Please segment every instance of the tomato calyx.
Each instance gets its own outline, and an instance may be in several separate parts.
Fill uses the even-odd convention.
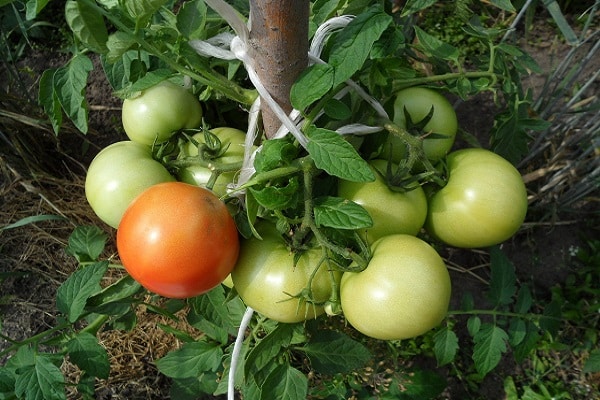
[[[396,173],[386,172],[385,178],[391,190],[402,191],[406,191],[415,187],[415,183],[433,182],[441,186],[445,184],[439,171],[433,165],[426,155],[423,146],[424,137],[415,136],[410,133],[408,129],[403,128],[390,121],[386,121],[383,125],[384,129],[388,131],[390,135],[394,135],[400,138],[407,150],[407,156],[399,163]],[[415,168],[418,164],[423,166],[423,172],[415,173]],[[391,157],[388,163],[392,164]]]

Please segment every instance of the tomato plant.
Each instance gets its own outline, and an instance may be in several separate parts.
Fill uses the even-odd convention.
[[[384,236],[397,233],[416,235],[424,224],[427,214],[427,201],[423,189],[418,185],[407,191],[402,188],[394,188],[389,186],[385,178],[388,162],[384,160],[372,160],[371,165],[374,171],[378,171],[374,182],[354,182],[341,180],[338,186],[338,195],[362,206],[368,211],[373,221],[373,226],[362,231],[366,239],[371,243]]]
[[[100,151],[91,162],[86,175],[85,186],[86,197],[91,207],[99,218],[113,228],[117,228],[123,214],[133,199],[150,186],[160,183],[175,180],[161,163],[152,158],[152,152],[150,147],[142,144],[130,141],[121,141],[110,145]]]
[[[352,326],[365,335],[382,340],[396,340],[409,338],[421,335],[439,325],[447,313],[451,292],[450,276],[442,259],[432,247],[422,240],[410,235],[390,235],[380,239],[372,245],[372,257],[366,269],[360,272],[345,272],[342,277],[340,287],[340,294],[342,309],[345,317]]]
[[[199,146],[205,152],[202,156],[198,163],[180,168],[177,172],[178,180],[191,184],[204,187],[209,183],[216,169],[223,168],[226,170],[220,171],[218,176],[212,183],[212,190],[220,197],[226,195],[227,191],[227,185],[233,181],[235,176],[239,171],[244,157],[245,147],[244,148],[246,133],[237,129],[226,127],[211,128],[211,133],[215,135],[219,142],[218,149],[213,149],[207,148],[205,141],[205,135],[203,132],[197,133],[191,137],[199,144],[197,145],[190,141],[182,148],[179,158],[198,157]]]
[[[237,228],[225,204],[209,190],[180,182],[169,182],[153,186],[139,195],[127,209],[117,231],[117,247],[121,261],[130,275],[147,289],[162,296],[173,298],[188,298],[207,292],[222,282],[232,270],[238,257],[239,243]]]
[[[125,99],[122,106],[122,123],[127,136],[133,141],[148,145],[164,142],[172,136],[178,130],[186,128],[200,128],[203,113],[200,103],[196,97],[183,87],[166,80],[146,89],[137,96]]]
[[[468,248],[486,247],[503,242],[515,234],[523,223],[527,210],[527,193],[522,177],[516,168],[502,157],[488,150],[474,148],[460,150],[450,153],[447,158],[448,183],[430,198],[426,227],[427,231],[440,240],[452,246]]]
[[[424,137],[422,144],[425,155],[430,161],[437,161],[446,155],[453,146],[458,128],[457,115],[449,101],[437,90],[425,87],[411,87],[396,92],[393,108],[393,121],[401,127],[408,130],[412,135]],[[391,158],[394,162],[399,163],[406,155],[405,146],[398,136],[390,135],[385,145],[384,155]]]
[[[315,247],[297,254],[289,248],[279,234],[271,227],[259,230],[262,240],[254,237],[242,242],[239,259],[231,275],[235,289],[245,303],[263,315],[276,321],[287,323],[298,322],[317,317],[324,312],[324,303],[328,301],[332,294],[332,279],[339,280],[340,273],[332,270],[321,249]]]

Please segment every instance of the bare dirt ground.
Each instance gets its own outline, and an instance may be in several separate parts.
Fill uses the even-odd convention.
[[[100,225],[114,238],[114,231],[99,222],[87,205],[83,188],[85,169],[92,157],[106,144],[126,139],[120,124],[120,101],[114,97],[97,66],[89,80],[88,99],[90,106],[90,132],[85,136],[68,127],[56,140],[36,108],[27,109],[22,99],[8,97],[0,102],[4,109],[32,119],[0,115],[0,227],[33,215],[52,214],[67,217],[65,221],[45,221],[0,232],[0,317],[2,333],[16,341],[26,339],[54,325],[56,312],[54,300],[57,288],[76,267],[75,261],[63,252],[68,237],[75,225]],[[573,266],[570,250],[581,245],[584,238],[598,236],[598,225],[590,223],[587,211],[597,203],[582,205],[581,214],[558,215],[552,218],[531,215],[521,233],[503,247],[514,264],[520,281],[533,283],[537,296],[544,299],[554,285],[562,283]],[[168,381],[158,374],[152,362],[177,345],[178,340],[156,327],[157,317],[144,314],[134,332],[102,333],[102,344],[109,350],[113,370],[109,380],[99,383],[97,399],[168,399]],[[485,254],[475,251],[447,250],[445,256],[452,267],[453,293],[452,307],[457,308],[464,292],[472,292],[479,307],[486,307],[484,280],[490,279],[485,267],[488,260]],[[491,129],[496,107],[488,97],[457,104],[461,128],[484,139]],[[566,47],[549,32],[529,38],[521,43],[547,71],[559,61]],[[517,365],[508,354],[499,367],[484,380],[478,390],[481,399],[503,399],[503,377],[521,374],[523,366]],[[67,56],[33,52],[20,63],[31,79],[29,90],[35,97],[37,79],[43,70],[63,64]],[[443,396],[448,399],[466,399],[466,391],[462,383],[445,370],[440,370],[448,377],[450,386]],[[533,76],[528,84],[537,87],[543,83],[544,76]],[[109,245],[106,256],[115,255],[115,248]],[[0,341],[0,351],[11,344]],[[65,365],[68,374],[71,367]]]

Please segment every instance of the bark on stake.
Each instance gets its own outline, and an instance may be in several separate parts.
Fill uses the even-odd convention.
[[[288,113],[292,109],[289,98],[290,88],[300,73],[308,64],[308,34],[309,0],[250,0],[251,29],[250,36],[250,50],[258,76],[267,89],[282,108]],[[265,133],[268,138],[275,134],[281,123],[263,101],[261,109]]]

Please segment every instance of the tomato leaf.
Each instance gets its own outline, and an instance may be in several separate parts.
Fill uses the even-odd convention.
[[[96,261],[104,249],[108,238],[107,234],[99,228],[95,226],[77,226],[69,237],[67,246],[65,250],[68,254],[75,257],[80,262]]]
[[[84,267],[74,272],[57,290],[57,307],[60,312],[66,315],[71,323],[77,321],[84,311],[87,299],[101,290],[100,283],[108,268],[108,261],[101,261]]]
[[[290,97],[290,101],[294,108],[303,111],[311,104],[322,97],[332,88],[334,77],[334,68],[327,64],[314,64],[303,71],[291,88]]]
[[[538,327],[535,323],[531,321],[526,321],[526,330],[524,338],[517,345],[513,345],[513,354],[515,359],[517,363],[521,363],[530,355],[532,351],[536,349],[538,342],[541,338]]]
[[[56,92],[54,88],[54,75],[57,69],[48,69],[43,72],[40,79],[38,97],[39,104],[43,107],[44,111],[49,118],[55,134],[59,133],[62,122],[62,109]]]
[[[306,345],[297,349],[305,353],[309,358],[311,362],[311,366],[318,372],[332,375],[338,373],[344,373],[362,367],[373,357],[368,348],[341,332],[328,330],[316,331],[310,340]]]
[[[17,375],[15,386],[15,393],[17,398],[30,399],[59,400],[66,400],[64,377],[59,367],[55,365],[50,355],[41,353],[35,355],[34,363],[19,369]]]
[[[207,11],[207,7],[204,1],[196,1],[194,2],[185,2],[177,15],[176,26],[180,33],[185,37],[189,39],[201,39],[205,37],[206,33],[205,24],[206,26]]]
[[[333,176],[350,181],[357,182],[367,182],[376,180],[373,172],[366,161],[362,159],[353,146],[337,133],[333,131],[321,128],[313,128],[307,130],[306,134],[309,138],[307,149],[313,159],[316,166]]]
[[[250,350],[245,361],[244,376],[252,376],[257,374],[270,364],[281,354],[281,349],[290,345],[293,337],[294,329],[292,324],[278,324],[276,328],[268,334]]]
[[[108,39],[108,31],[102,15],[95,6],[90,6],[88,2],[82,1],[78,1],[68,0],[65,5],[65,19],[75,36],[79,40],[93,51],[97,53],[105,53],[107,50],[106,43]]]
[[[426,32],[417,26],[415,26],[414,28],[418,40],[417,47],[426,54],[434,57],[452,61],[458,63],[459,52],[458,49],[453,46],[442,41]]]
[[[73,57],[66,65],[57,69],[53,76],[53,86],[57,97],[63,109],[74,124],[82,133],[87,133],[88,127],[88,105],[85,96],[85,91],[89,74],[93,67],[91,60],[86,55],[78,54]]]
[[[584,366],[582,372],[585,373],[595,373],[600,372],[600,349],[595,349],[590,352],[587,360],[585,361]]]
[[[146,24],[149,20],[152,15],[163,5],[168,1],[166,0],[138,0],[134,1],[127,1],[123,2],[124,8],[131,17],[135,19],[138,26],[142,26]]]
[[[434,342],[434,353],[439,367],[445,365],[453,361],[459,348],[458,342],[458,338],[454,332],[447,326],[435,333],[433,338]]]
[[[511,12],[515,12],[516,11],[510,0],[490,0],[490,3],[503,10]]]
[[[362,67],[369,54],[373,45],[392,22],[392,17],[384,12],[381,6],[377,4],[368,9],[367,11],[355,17],[335,38],[329,58],[329,63],[335,70],[333,85],[334,87],[352,77],[352,75]]]
[[[484,376],[497,366],[503,353],[507,351],[506,343],[508,339],[507,333],[501,328],[495,325],[486,322],[474,337],[473,359],[476,369],[480,375]]]
[[[358,229],[373,227],[373,221],[367,210],[358,204],[343,198],[331,197],[322,197],[315,200],[314,214],[315,222],[319,227],[329,227],[339,229]]]
[[[492,247],[490,252],[491,256],[491,270],[490,289],[487,294],[494,306],[508,305],[513,301],[512,298],[516,292],[516,278],[514,266],[505,254],[497,246]]]
[[[80,369],[93,376],[103,379],[107,379],[110,371],[110,364],[106,350],[99,342],[97,337],[87,332],[80,332],[75,337],[68,341],[66,345],[69,355],[70,360],[74,362]]]
[[[172,378],[187,378],[196,377],[206,371],[217,371],[221,363],[223,352],[219,344],[213,342],[199,341],[198,342],[186,343],[179,349],[170,352],[156,362],[159,371],[165,375]]]
[[[249,190],[252,194],[257,202],[264,207],[270,210],[281,210],[292,207],[299,201],[299,196],[301,193],[301,189],[299,181],[297,177],[291,177],[287,183],[274,186],[267,186],[260,188],[250,187]]]
[[[402,10],[401,16],[404,17],[418,12],[424,9],[429,7],[437,2],[437,0],[407,0]]]
[[[220,285],[204,294],[196,297],[190,300],[193,312],[188,313],[188,322],[203,332],[211,338],[223,344],[227,343],[230,334],[234,335],[237,331],[236,323],[234,322],[232,314],[227,302],[225,292],[223,287]]]
[[[527,332],[526,324],[523,319],[515,318],[511,318],[509,323],[508,332],[509,338],[509,342],[513,347],[518,345],[525,339]]]
[[[261,388],[261,393],[260,400],[279,400],[283,399],[290,400],[306,400],[308,392],[308,379],[305,374],[288,364],[284,364],[276,367],[268,376]]]

